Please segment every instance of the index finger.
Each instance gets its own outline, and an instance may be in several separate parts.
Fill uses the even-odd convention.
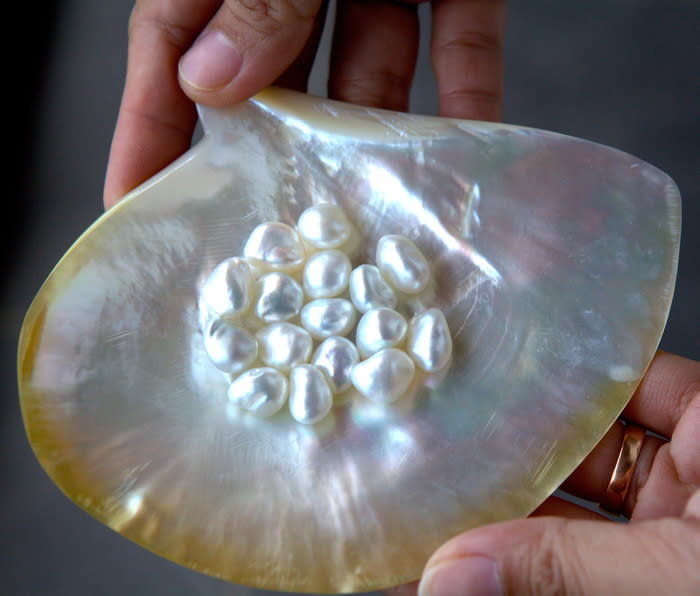
[[[129,44],[126,81],[107,166],[103,200],[106,208],[111,207],[120,197],[177,158],[189,148],[196,120],[195,106],[182,90],[177,77],[178,61],[221,4],[220,0],[202,0],[198,2],[167,2],[160,0],[137,2],[132,12],[129,24]]]

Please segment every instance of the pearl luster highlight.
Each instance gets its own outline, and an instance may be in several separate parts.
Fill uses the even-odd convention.
[[[206,352],[214,365],[224,372],[234,374],[246,369],[254,362],[258,354],[258,342],[248,332],[232,325],[224,319],[212,319],[204,334],[204,344]]]
[[[418,374],[427,375],[443,370],[451,362],[452,342],[446,319],[440,310],[428,307],[434,282],[427,259],[412,241],[397,234],[380,237],[376,249],[376,264],[364,263],[352,268],[349,253],[363,245],[352,224],[338,206],[328,203],[307,208],[299,217],[296,228],[280,222],[267,222],[256,226],[245,244],[242,257],[226,259],[214,269],[202,288],[202,301],[205,306],[202,328],[205,350],[213,364],[229,376],[228,399],[243,410],[260,417],[274,416],[287,401],[289,414],[298,424],[313,425],[325,418],[333,407],[334,397],[352,390],[379,404],[391,404],[403,396]],[[408,322],[405,315],[416,314]]]
[[[303,327],[316,339],[323,339],[338,335],[345,335],[351,331],[355,321],[355,311],[351,302],[341,298],[315,299],[303,307],[300,316]]]
[[[363,264],[354,269],[350,274],[349,285],[349,291],[350,297],[357,310],[364,313],[371,309],[380,307],[393,308],[396,306],[397,300],[394,292],[390,285],[384,280],[380,271],[375,265]]]
[[[260,345],[261,358],[268,366],[272,366],[287,373],[292,367],[309,360],[312,349],[312,341],[308,332],[300,327],[286,322],[280,322],[268,326],[257,333],[257,338]]]
[[[269,323],[288,320],[298,315],[304,302],[303,290],[297,281],[283,273],[273,272],[263,276],[259,281],[259,295],[256,306],[256,315],[264,322]]]
[[[340,295],[347,287],[351,269],[350,261],[345,254],[337,250],[329,250],[315,253],[308,259],[304,269],[303,278],[303,287],[306,295],[312,298],[328,298]]]
[[[382,349],[398,346],[404,338],[407,328],[407,322],[401,314],[389,308],[377,308],[369,311],[363,315],[358,324],[356,332],[356,345],[361,356],[367,357]]]
[[[330,337],[321,343],[312,356],[311,363],[324,374],[334,393],[342,393],[351,386],[350,375],[352,369],[359,361],[359,355],[357,347],[351,341],[344,337]]]
[[[246,311],[250,304],[250,287],[252,279],[250,267],[246,261],[238,257],[232,257],[218,264],[210,274],[202,289],[202,298],[211,311],[221,317],[235,317]]]
[[[304,262],[305,252],[300,239],[294,228],[280,222],[267,222],[258,226],[254,229],[244,247],[244,256],[255,266],[283,271],[292,271],[299,268]]]
[[[351,375],[351,382],[361,394],[371,400],[380,403],[391,403],[399,399],[409,387],[413,379],[415,368],[413,361],[401,350],[394,348],[387,348],[376,353],[366,360],[356,365],[353,369]]]
[[[248,370],[232,382],[228,391],[228,397],[230,401],[240,408],[262,417],[268,417],[278,412],[286,401],[288,393],[288,382],[285,376],[276,369],[267,367]]]
[[[412,241],[405,237],[398,235],[388,235],[381,238],[378,242],[376,258],[378,267],[389,283],[399,290],[408,294],[417,294],[426,288],[430,279],[430,268],[425,257]]]
[[[319,421],[329,413],[332,406],[332,394],[327,382],[321,371],[309,364],[301,364],[292,369],[290,376],[289,408],[292,416],[296,421],[305,424],[313,424]]]
[[[352,226],[343,211],[335,205],[330,203],[324,203],[306,209],[299,218],[297,227],[301,236],[308,244],[317,249],[323,249],[338,248],[349,239],[352,232]]]

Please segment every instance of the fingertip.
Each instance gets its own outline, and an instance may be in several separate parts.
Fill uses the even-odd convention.
[[[452,596],[456,594],[464,594],[486,596],[499,596],[504,594],[497,562],[490,557],[479,555],[472,555],[440,563],[429,569],[424,575],[418,587],[418,596]]]
[[[178,82],[183,92],[194,102],[214,106],[230,106],[245,100],[278,80],[289,68],[301,63],[309,65],[306,71],[310,70],[325,13],[325,4],[320,0],[284,0],[279,3],[271,3],[267,0],[254,0],[249,3],[224,3],[209,22],[206,28],[178,62]],[[290,74],[295,87],[300,86],[299,72]],[[310,48],[307,42],[314,42]]]
[[[178,71],[180,84],[184,91],[197,95],[218,90],[228,86],[239,72],[243,62],[243,57],[228,36],[221,31],[211,30],[196,40],[192,47],[185,53],[179,62]]]

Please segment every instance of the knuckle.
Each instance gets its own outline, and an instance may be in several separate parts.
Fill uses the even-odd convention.
[[[459,86],[442,92],[438,95],[441,101],[453,103],[460,102],[466,102],[481,103],[487,105],[499,105],[502,98],[502,94],[500,90],[491,88],[483,87]]]
[[[145,5],[137,2],[132,11],[129,18],[127,32],[129,40],[132,41],[141,35],[155,35],[162,38],[168,44],[183,52],[189,47],[199,31],[172,23],[167,16],[156,11],[149,10]]]
[[[486,52],[490,54],[501,54],[503,47],[501,37],[495,33],[490,33],[482,31],[462,31],[452,36],[438,39],[436,42],[435,50],[443,52],[460,51],[469,51]]]
[[[575,545],[566,531],[566,524],[562,521],[542,534],[542,540],[534,550],[531,544],[525,546],[529,552],[523,552],[521,559],[526,562],[523,576],[526,580],[526,592],[543,596],[556,595],[576,595],[585,593],[583,580],[584,566]]]
[[[689,408],[691,403],[698,403],[700,400],[700,377],[688,380],[682,388],[680,393],[681,398],[675,403],[672,414],[672,419],[674,428],[677,426],[679,421],[683,415]]]
[[[321,0],[227,0],[224,5],[226,9],[235,19],[243,22],[249,26],[255,31],[266,34],[271,34],[291,24],[297,24],[301,21],[309,21],[314,19],[319,11]]]
[[[329,84],[330,93],[340,99],[353,103],[370,107],[380,107],[398,110],[406,110],[411,82],[398,74],[387,70],[383,70],[357,77],[346,77],[333,79]]]

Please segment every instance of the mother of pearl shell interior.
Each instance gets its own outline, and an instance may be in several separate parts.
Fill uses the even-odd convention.
[[[18,389],[28,438],[41,465],[66,495],[97,519],[138,544],[177,563],[237,583],[275,590],[334,593],[376,590],[417,579],[432,552],[452,536],[476,525],[527,515],[550,495],[594,446],[628,403],[658,345],[673,295],[680,238],[680,195],[670,177],[633,156],[583,140],[522,127],[409,115],[353,106],[275,88],[231,108],[199,108],[204,136],[187,154],[137,189],[92,225],[70,248],[40,288],[25,317],[18,349]],[[389,309],[402,317],[374,318],[373,309]]]

